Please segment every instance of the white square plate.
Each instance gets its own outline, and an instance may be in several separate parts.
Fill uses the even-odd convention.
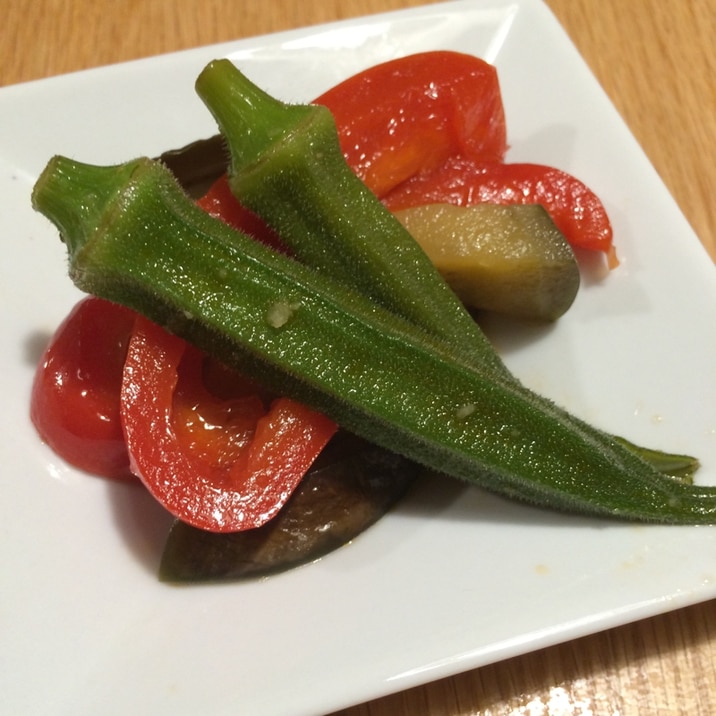
[[[542,162],[573,172],[599,193],[611,214],[622,265],[604,280],[587,280],[570,314],[549,330],[496,329],[491,333],[512,368],[527,384],[601,427],[643,444],[698,455],[704,463],[698,480],[716,484],[716,276],[713,265],[655,173],[552,15],[538,0],[481,0],[442,4],[248,40],[0,89],[0,226],[5,258],[2,264],[2,456],[0,631],[0,691],[4,712],[23,715],[248,714],[255,716],[323,713],[527,651],[716,596],[716,528],[646,527],[559,515],[509,503],[467,487],[427,483],[393,513],[352,544],[314,564],[263,581],[181,589],[158,583],[155,574],[167,520],[141,490],[79,474],[54,457],[35,435],[28,419],[29,390],[36,360],[48,336],[79,296],[65,275],[65,251],[49,223],[30,209],[31,186],[51,155],[59,152],[92,163],[115,163],[140,154],[154,155],[216,132],[213,120],[193,91],[194,79],[209,60],[227,55],[267,90],[289,100],[308,100],[355,71],[393,57],[427,49],[455,49],[484,57],[499,68],[508,121],[509,159]]]

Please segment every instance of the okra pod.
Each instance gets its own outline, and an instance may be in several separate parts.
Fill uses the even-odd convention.
[[[381,306],[375,300],[285,256],[279,255],[204,213],[188,198],[167,169],[145,158],[115,167],[96,167],[55,156],[40,177],[32,194],[35,207],[55,223],[68,249],[71,277],[80,289],[129,306],[247,374],[327,414],[347,430],[423,464],[504,495],[558,509],[637,520],[700,525],[716,521],[716,487],[692,486],[664,476],[616,440],[491,370],[479,370],[457,357],[451,342],[440,339]]]
[[[209,64],[196,80],[196,90],[212,113],[229,148],[229,184],[239,200],[262,217],[303,262],[372,296],[375,300],[419,326],[452,342],[456,351],[464,351],[466,358],[509,378],[513,378],[474,321],[405,227],[383,206],[346,163],[340,147],[335,122],[328,108],[318,105],[288,104],[274,98],[255,85],[228,60],[217,60]]]
[[[492,371],[505,380],[517,382],[472,317],[404,226],[379,202],[347,164],[342,154],[333,117],[325,107],[316,105],[286,104],[260,89],[228,60],[215,60],[206,67],[196,81],[196,90],[215,118],[229,150],[228,179],[234,195],[271,225],[302,262],[370,296],[391,311],[398,313],[430,333],[450,342],[454,351],[475,368]],[[698,467],[698,459],[637,446],[624,441],[628,448],[666,473],[688,481]]]

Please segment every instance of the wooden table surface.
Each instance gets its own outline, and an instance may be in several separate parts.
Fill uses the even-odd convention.
[[[666,714],[716,714],[716,604],[706,603],[519,657],[342,711],[339,716],[447,716],[524,714],[528,716]],[[665,182],[711,256],[716,259],[716,45],[716,6],[713,0],[668,1],[664,0],[545,0],[577,46]],[[4,0],[0,42],[0,86],[121,61],[349,17],[426,4],[418,0],[170,0],[124,0],[112,3],[93,0],[34,0]]]

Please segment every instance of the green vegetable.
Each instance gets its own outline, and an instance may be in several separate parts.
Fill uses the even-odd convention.
[[[132,307],[229,364],[332,417],[347,430],[423,464],[503,494],[555,508],[638,520],[696,524],[716,522],[716,488],[696,487],[664,476],[617,441],[491,370],[467,365],[450,343],[433,336],[368,298],[293,260],[274,253],[197,209],[163,165],[144,158],[115,167],[95,167],[55,156],[40,177],[33,193],[34,205],[56,224],[69,252],[71,276],[79,288]],[[267,318],[278,305],[291,306],[289,319],[276,327]]]
[[[208,139],[196,141],[182,148],[166,152],[160,156],[161,162],[168,166],[184,188],[193,197],[200,197],[227,169],[227,155],[223,138],[219,135],[215,135]],[[699,466],[698,460],[690,455],[673,454],[651,448],[640,447],[622,438],[615,438],[640,457],[645,460],[662,473],[684,481],[691,481]],[[342,276],[342,280],[352,286],[352,274]],[[504,377],[514,379],[504,366],[500,363]],[[476,366],[480,365],[475,354]],[[480,353],[475,349],[474,354]]]
[[[615,440],[647,462],[655,469],[661,473],[676,480],[689,484],[693,484],[693,478],[700,466],[699,460],[689,455],[669,453],[651,448],[642,447],[616,435]]]
[[[574,302],[580,283],[579,268],[572,248],[541,205],[502,205],[484,203],[466,207],[444,204],[429,204],[396,211],[395,215],[409,231],[462,302],[476,309],[493,311],[522,318],[551,321],[563,315]]]
[[[453,293],[409,232],[374,198],[343,159],[332,115],[321,105],[289,105],[273,98],[251,82],[228,60],[210,62],[196,81],[197,91],[217,121],[229,150],[229,183],[237,198],[271,224],[303,263],[363,293],[451,345],[454,354],[476,369],[494,371],[500,378],[517,383],[473,319]],[[683,474],[692,474],[699,467],[696,459],[640,447],[616,438],[640,457],[668,475],[671,466],[678,463]],[[205,152],[214,168],[219,147],[211,140],[200,145],[198,151]],[[195,149],[189,151],[196,171],[197,154]]]
[[[477,325],[412,236],[378,200],[350,168],[342,155],[333,115],[322,105],[290,105],[275,99],[248,80],[229,60],[218,60],[209,64],[196,80],[197,91],[215,117],[230,150],[229,183],[236,197],[270,224],[301,261],[369,295],[384,306],[450,342],[470,360],[506,376],[510,375]]]

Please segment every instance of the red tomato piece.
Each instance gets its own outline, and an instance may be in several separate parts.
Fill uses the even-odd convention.
[[[233,532],[260,526],[272,518],[285,503],[307,470],[338,428],[326,417],[288,398],[277,398],[266,410],[241,380],[236,397],[209,397],[202,383],[203,357],[184,341],[139,316],[128,348],[122,388],[121,412],[132,468],[155,498],[173,515],[193,526],[213,532]]]
[[[475,162],[465,158],[451,158],[431,174],[417,176],[406,182],[383,198],[384,204],[393,211],[430,203],[448,203],[466,206],[479,203],[514,204],[542,204],[557,226],[573,246],[612,254],[612,226],[601,200],[582,182],[564,171],[541,165],[522,163]]]
[[[55,332],[36,370],[31,395],[31,419],[40,436],[56,453],[73,466],[94,474],[114,478],[133,478],[129,469],[129,461],[121,426],[119,399],[124,359],[135,316],[129,309],[95,297],[88,297],[78,303]]]
[[[258,216],[240,203],[232,193],[228,183],[227,176],[224,174],[212,184],[208,191],[197,201],[197,205],[212,216],[249,235],[274,249],[283,253],[288,253],[288,250],[276,233]]]
[[[462,155],[483,161],[501,161],[507,148],[505,118],[496,70],[493,66],[474,56],[450,51],[433,51],[415,54],[376,65],[345,80],[316,99],[315,103],[327,106],[335,117],[342,149],[347,161],[369,188],[380,197],[413,175],[436,168],[450,156]]]

